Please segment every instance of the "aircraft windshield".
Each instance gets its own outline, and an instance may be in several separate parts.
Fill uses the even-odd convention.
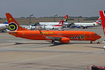
[[[96,35],[98,34],[93,34]]]

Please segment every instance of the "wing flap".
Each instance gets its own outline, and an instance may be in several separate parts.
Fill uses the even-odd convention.
[[[58,37],[46,36],[47,39],[55,40],[59,41],[63,38],[67,38],[65,37]]]
[[[55,40],[60,40],[62,38],[58,37],[52,37],[48,36],[45,38]]]

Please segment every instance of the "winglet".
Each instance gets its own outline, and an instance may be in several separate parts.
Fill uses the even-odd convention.
[[[41,34],[45,37],[46,37],[42,32],[38,26],[38,29],[40,33]]]
[[[99,11],[100,15],[103,28],[104,36],[105,34],[105,11]]]
[[[38,29],[41,35],[42,34],[43,34],[40,29],[38,26]]]

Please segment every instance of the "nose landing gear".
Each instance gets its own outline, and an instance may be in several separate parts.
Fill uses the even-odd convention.
[[[100,44],[99,40],[97,43],[98,44]]]
[[[100,44],[99,40],[97,43],[98,44]],[[92,41],[90,41],[90,44],[92,44]]]
[[[90,44],[92,44],[92,41],[90,41]]]

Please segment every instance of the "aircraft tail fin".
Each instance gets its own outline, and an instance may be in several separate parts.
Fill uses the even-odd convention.
[[[64,20],[60,20],[59,24],[57,25],[53,25],[56,27],[62,27],[64,22]]]
[[[69,15],[66,15],[63,20],[65,21],[63,22],[67,22],[68,16]]]
[[[100,15],[103,28],[104,36],[105,34],[105,11],[99,11]]]
[[[8,24],[7,18],[6,21],[2,24]]]
[[[101,17],[99,17],[96,22],[97,24],[101,25],[102,24],[101,19]]]
[[[22,28],[15,20],[10,13],[6,13],[6,17],[9,25],[9,30],[12,31],[16,31],[23,30],[27,30],[29,29]]]
[[[64,20],[60,20],[59,24],[57,24],[63,26]]]

